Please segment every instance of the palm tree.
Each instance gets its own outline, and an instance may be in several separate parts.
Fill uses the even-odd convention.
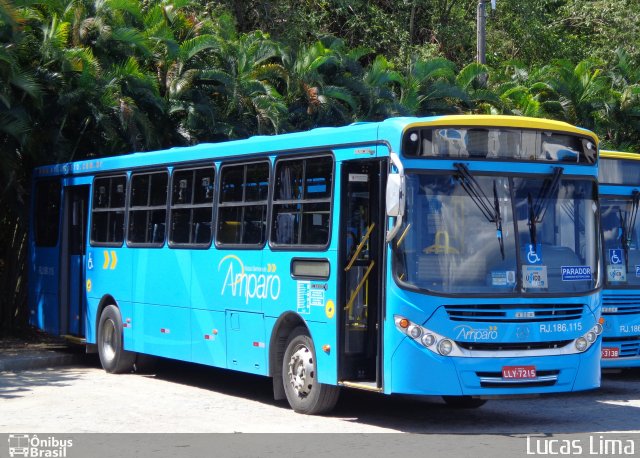
[[[401,85],[400,102],[410,114],[424,116],[459,112],[461,104],[468,104],[468,97],[465,91],[458,87],[455,81],[455,64],[447,59],[443,58],[433,58],[425,61],[419,60],[412,63],[407,74],[403,79]]]

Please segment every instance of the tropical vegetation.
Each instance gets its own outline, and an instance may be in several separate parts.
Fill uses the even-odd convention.
[[[31,170],[37,165],[175,146],[303,130],[402,115],[420,116],[447,113],[497,113],[555,118],[595,130],[608,148],[640,152],[640,6],[635,0],[542,0],[534,2],[500,2],[488,21],[488,64],[475,64],[475,0],[321,0],[197,1],[187,0],[0,0],[0,333],[25,323],[27,214]]]

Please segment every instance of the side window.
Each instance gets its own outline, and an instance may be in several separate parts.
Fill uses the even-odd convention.
[[[124,239],[124,233],[126,182],[126,175],[120,175],[117,176],[95,178],[93,185],[92,210],[91,233],[91,244],[117,246],[121,245]]]
[[[56,246],[58,241],[60,214],[60,197],[61,187],[59,181],[46,180],[36,184],[35,195],[34,233],[36,246],[45,247],[51,247]]]
[[[329,156],[322,156],[305,159],[284,159],[276,161],[275,170],[275,188],[273,204],[272,220],[271,243],[276,246],[295,246],[300,245],[325,247],[328,243],[331,214],[333,171],[333,159]]]
[[[212,238],[212,221],[214,190],[215,169],[212,167],[184,170],[174,170],[172,177],[170,216],[169,241],[172,246],[208,246]]]
[[[269,162],[258,162],[256,163],[222,166],[220,173],[220,192],[218,210],[216,241],[218,245],[262,245],[266,239],[266,226],[269,179]]]
[[[131,174],[131,184],[127,239],[130,244],[140,246],[162,246],[164,242],[166,221],[168,172],[161,172]]]

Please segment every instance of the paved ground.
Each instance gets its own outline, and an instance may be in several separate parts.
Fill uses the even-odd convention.
[[[192,432],[407,432],[427,434],[560,434],[615,432],[627,434],[640,432],[640,370],[604,376],[602,389],[585,393],[516,400],[492,400],[478,410],[451,410],[438,399],[428,401],[344,390],[337,408],[331,415],[323,417],[305,416],[293,413],[285,403],[272,401],[270,381],[265,378],[189,364],[164,361],[154,375],[110,375],[101,370],[95,355],[88,355],[81,366],[0,373],[0,432]]]

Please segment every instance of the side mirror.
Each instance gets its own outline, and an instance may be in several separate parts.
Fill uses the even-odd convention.
[[[399,158],[396,153],[390,151],[390,157],[392,164],[397,168],[397,173],[390,173],[388,176],[386,191],[386,212],[388,216],[396,218],[394,224],[387,233],[386,239],[389,243],[398,232],[402,224],[402,221],[405,210],[405,198],[406,194],[404,168]]]
[[[397,173],[393,173],[388,176],[386,191],[386,212],[389,217],[396,217],[404,215],[405,200],[404,189],[404,177]]]

